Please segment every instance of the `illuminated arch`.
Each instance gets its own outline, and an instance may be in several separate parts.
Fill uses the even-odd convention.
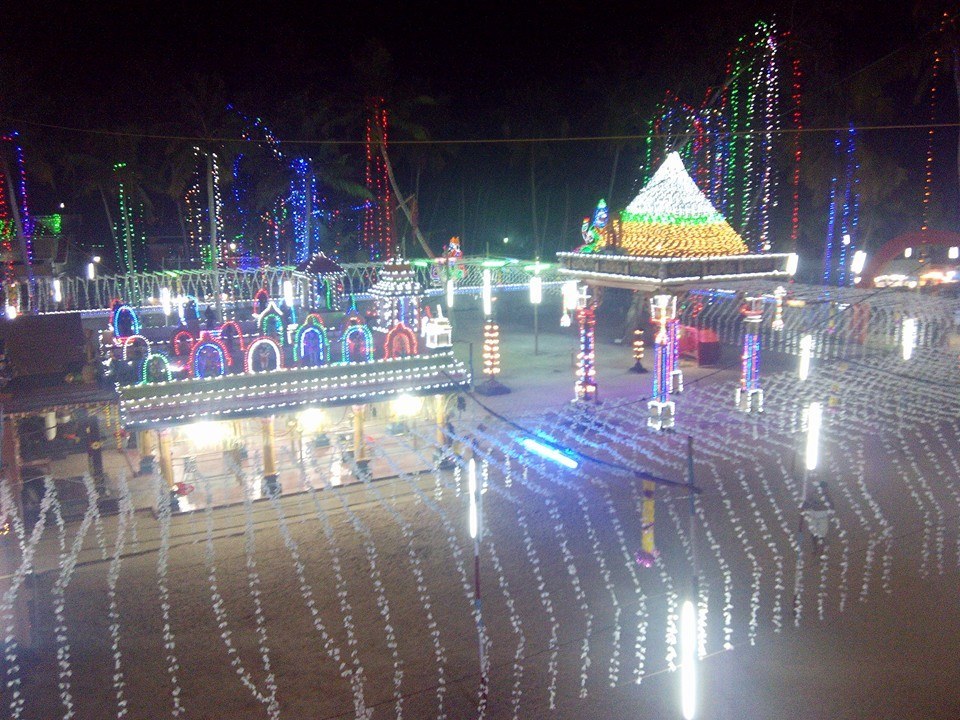
[[[198,366],[198,359],[202,353],[211,349],[219,359],[220,369],[219,375],[225,375],[228,367],[232,362],[229,352],[220,340],[212,337],[208,332],[202,332],[198,341],[194,346],[191,352],[188,368],[190,376],[195,378],[206,377],[210,377],[207,375],[202,375],[203,369]]]
[[[301,363],[313,360],[308,356],[307,347],[307,340],[311,337],[316,337],[319,353],[316,362],[306,362],[305,364],[312,366],[322,365],[329,362],[329,345],[326,330],[319,315],[311,314],[306,317],[304,322],[296,331],[293,347],[293,356],[294,362]]]
[[[285,331],[285,327],[283,315],[274,303],[270,301],[265,310],[256,315],[257,326],[262,336],[276,335],[279,344],[282,346],[286,344]]]
[[[181,343],[186,341],[191,349],[195,341],[194,335],[186,330],[180,330],[175,333],[172,339],[172,349],[174,356],[181,356],[189,353],[189,349],[186,353],[181,350]]]
[[[408,357],[417,354],[418,350],[418,345],[415,333],[407,326],[400,321],[386,334],[384,349],[384,357],[387,359]]]
[[[875,253],[869,257],[862,274],[863,282],[866,286],[872,285],[874,278],[882,274],[888,263],[895,259],[903,257],[904,251],[908,248],[914,248],[918,250],[924,246],[947,247],[960,247],[960,234],[947,231],[927,230],[904,233],[888,241]]]
[[[371,362],[374,358],[373,350],[374,350],[372,333],[366,324],[353,324],[348,327],[341,338],[341,362],[345,363],[358,362]]]
[[[144,357],[151,355],[151,344],[149,340],[143,336],[138,334],[127,336],[123,339],[122,348],[122,357],[124,361],[130,360],[129,353],[130,347],[137,342],[142,342],[145,346],[146,351]]]
[[[268,292],[265,288],[260,288],[255,294],[253,300],[253,314],[258,315],[264,312],[268,308],[272,301]]]
[[[267,337],[259,337],[250,344],[246,352],[245,358],[244,371],[249,373],[268,372],[274,369],[283,369],[283,354],[280,345],[273,338]],[[258,370],[255,366],[256,353],[263,347],[273,348],[276,367],[271,369],[262,369]]]
[[[157,382],[169,382],[173,379],[169,361],[167,357],[158,353],[149,353],[143,360],[141,365],[140,384],[145,384]],[[150,366],[159,361],[161,365],[161,376],[159,380],[151,376]]]
[[[115,335],[119,337],[127,337],[140,334],[141,330],[141,324],[138,316],[134,309],[128,305],[124,304],[116,307],[113,314],[112,325]],[[119,327],[120,318],[126,315],[130,318],[131,326],[131,331],[127,336],[121,333]]]
[[[239,346],[239,349],[241,353],[246,349],[245,346],[242,330],[237,322],[231,320],[223,323],[220,327],[220,338],[226,345],[225,334],[224,334],[227,329],[232,329],[236,335]]]

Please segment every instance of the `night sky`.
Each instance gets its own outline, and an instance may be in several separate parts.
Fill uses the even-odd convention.
[[[218,3],[19,3],[5,8],[5,42],[0,53],[6,89],[0,96],[2,122],[25,135],[28,147],[67,148],[85,135],[35,125],[194,134],[183,118],[180,99],[197,74],[223,78],[227,98],[248,114],[261,116],[284,140],[307,139],[291,112],[277,110],[285,99],[305,92],[345,118],[324,135],[353,141],[362,138],[362,123],[350,114],[367,91],[358,80],[357,64],[371,47],[382,46],[392,58],[391,73],[381,91],[436,140],[639,133],[658,99],[670,88],[694,104],[723,79],[725,56],[758,19],[775,19],[781,28],[792,28],[807,73],[806,111],[864,123],[925,120],[922,99],[915,97],[939,7],[936,3],[824,2],[663,3],[653,11],[644,3],[593,3],[560,0],[522,3],[342,2],[292,9],[273,2],[254,9]],[[456,232],[471,236],[530,233],[524,149],[484,146],[431,148],[436,157],[421,180],[421,217],[435,244]],[[580,143],[550,148],[543,193],[547,207],[542,221],[556,244],[567,240],[610,182],[612,155],[610,143]],[[627,147],[613,197],[622,204],[634,190],[639,154]],[[841,84],[851,77],[862,85],[885,84],[878,99],[857,99]],[[874,138],[876,147],[921,149],[923,137],[915,134],[909,138]],[[402,183],[414,182],[409,156],[398,146],[396,160]],[[55,192],[37,184],[38,204],[72,193],[60,182]],[[437,102],[419,109],[409,101],[422,94]],[[902,163],[922,174],[922,158]],[[56,161],[43,158],[49,167],[56,185]],[[356,158],[357,182],[362,180],[362,163]],[[487,184],[495,183],[501,194],[495,198]],[[875,101],[877,118],[868,117]]]

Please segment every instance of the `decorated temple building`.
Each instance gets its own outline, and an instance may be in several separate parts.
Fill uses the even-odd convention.
[[[220,439],[223,452],[243,447],[243,457],[255,457],[258,473],[262,468],[264,493],[281,491],[277,467],[277,426],[297,447],[306,442],[330,443],[329,433],[342,431],[338,440],[353,472],[371,476],[365,422],[372,415],[407,413],[413,404],[420,415],[429,411],[442,447],[452,395],[471,386],[468,368],[453,356],[449,327],[433,320],[421,323],[422,289],[409,264],[399,261],[386,262],[370,292],[371,310],[362,314],[354,301],[342,312],[344,285],[342,267],[318,253],[305,264],[297,287],[284,283],[282,298],[273,297],[265,287],[244,303],[231,303],[227,319],[220,322],[205,304],[193,296],[170,296],[163,314],[152,313],[145,324],[139,308],[117,299],[108,314],[62,314],[76,331],[84,324],[93,337],[88,366],[100,382],[88,382],[83,402],[94,402],[114,424],[118,451],[134,445],[139,449],[142,471],[149,471],[156,461],[174,499],[189,487],[176,459],[175,439],[200,433]],[[5,425],[7,447],[15,448],[19,420],[65,409],[46,407],[42,393],[33,392],[33,401],[24,394],[2,397],[4,412],[14,419]],[[333,420],[335,408],[341,408],[339,423]]]

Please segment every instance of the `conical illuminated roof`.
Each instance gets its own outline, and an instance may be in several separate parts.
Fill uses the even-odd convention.
[[[629,255],[648,257],[696,257],[746,254],[749,250],[742,239],[705,196],[688,174],[678,153],[672,151],[647,184],[621,214],[619,223],[609,225],[600,233],[603,237],[603,251],[610,252],[612,245],[621,252]],[[602,250],[595,246],[592,251]]]

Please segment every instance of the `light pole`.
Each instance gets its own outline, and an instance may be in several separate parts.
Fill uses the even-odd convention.
[[[538,333],[539,327],[538,314],[539,306],[542,301],[542,278],[537,274],[530,278],[529,288],[530,296],[530,301],[533,306],[534,334],[534,354],[539,355],[538,338]]]

